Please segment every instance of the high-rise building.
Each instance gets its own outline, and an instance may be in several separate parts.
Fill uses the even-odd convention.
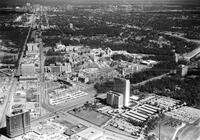
[[[119,108],[123,107],[123,95],[119,93],[115,93],[114,95],[113,93],[113,107],[115,108]]]
[[[108,92],[107,95],[107,99],[106,100],[107,104],[112,106],[113,104],[113,96],[112,92]]]
[[[119,108],[123,107],[123,94],[116,92],[112,91],[108,91],[110,92],[107,92],[107,100],[106,100],[108,105],[110,105],[115,108]]]
[[[20,110],[15,111],[10,114],[6,115],[6,123],[7,135],[12,138],[26,133],[30,131],[31,128],[30,123],[30,112],[28,111],[23,111],[22,109]]]
[[[35,74],[35,64],[31,63],[33,64],[21,64],[21,72],[22,76],[34,76]]]
[[[124,106],[127,106],[128,108],[129,104],[130,92],[130,81],[122,78],[115,78],[114,81],[114,86],[113,91],[115,91],[123,94],[124,96]]]

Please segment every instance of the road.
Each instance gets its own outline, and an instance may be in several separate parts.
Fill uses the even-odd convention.
[[[172,138],[172,140],[175,140],[176,138],[176,136],[179,131],[180,130],[187,124],[183,123],[182,124],[182,125],[177,128]]]
[[[2,116],[0,124],[0,128],[5,127],[6,123],[5,118],[6,114],[10,112],[10,105],[12,102],[12,101],[14,94],[17,82],[17,78],[15,76],[19,74],[20,72],[20,68],[21,62],[25,52],[27,42],[30,35],[31,30],[33,25],[33,22],[32,22],[29,28],[28,34],[27,35],[23,46],[20,53],[19,52],[18,61],[16,65],[16,68],[12,74],[11,80],[11,84],[7,98],[5,100],[5,107],[2,113]]]
[[[167,73],[160,75],[156,77],[151,78],[136,84],[131,84],[132,88],[133,87],[144,85],[149,82],[152,81],[156,80],[161,79],[166,76],[170,74],[171,73]]]
[[[161,32],[159,33],[163,34],[177,38],[181,39],[185,41],[194,43],[198,45],[198,47],[190,52],[183,54],[183,57],[187,60],[189,60],[195,56],[200,53],[200,40],[194,39],[189,39],[185,37],[179,35],[173,34],[170,32]]]

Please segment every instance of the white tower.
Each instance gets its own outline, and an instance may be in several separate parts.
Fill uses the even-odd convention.
[[[113,90],[117,92],[122,93],[124,96],[124,106],[128,107],[129,105],[130,91],[130,81],[122,78],[115,78],[114,85],[114,86]]]

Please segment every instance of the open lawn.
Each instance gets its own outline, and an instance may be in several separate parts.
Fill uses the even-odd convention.
[[[179,131],[177,135],[179,140],[200,140],[200,118],[199,120],[192,124],[189,124],[187,125]]]
[[[69,113],[83,119],[96,125],[100,126],[107,122],[110,118],[110,117],[105,115],[92,110],[87,110],[89,109],[85,110],[81,109],[79,112],[69,111]]]
[[[177,127],[181,126],[177,124],[181,121],[178,121],[178,120],[165,116],[164,118],[160,123],[160,134],[161,140],[172,140],[172,139]],[[151,132],[154,133],[158,138],[159,134],[159,126],[157,126],[156,129],[155,129]]]

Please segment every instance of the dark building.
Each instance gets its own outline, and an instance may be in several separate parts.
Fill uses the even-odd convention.
[[[17,110],[16,110],[11,113],[12,114],[6,115],[6,123],[7,135],[11,138],[24,134],[30,131],[31,128],[30,123],[30,112],[28,111],[24,111],[21,109]]]
[[[200,69],[200,59],[198,62],[198,69]]]
[[[116,92],[112,91],[108,91],[110,92],[107,92],[107,100],[106,100],[108,105],[110,105],[115,108],[119,108],[123,107],[123,94]]]

